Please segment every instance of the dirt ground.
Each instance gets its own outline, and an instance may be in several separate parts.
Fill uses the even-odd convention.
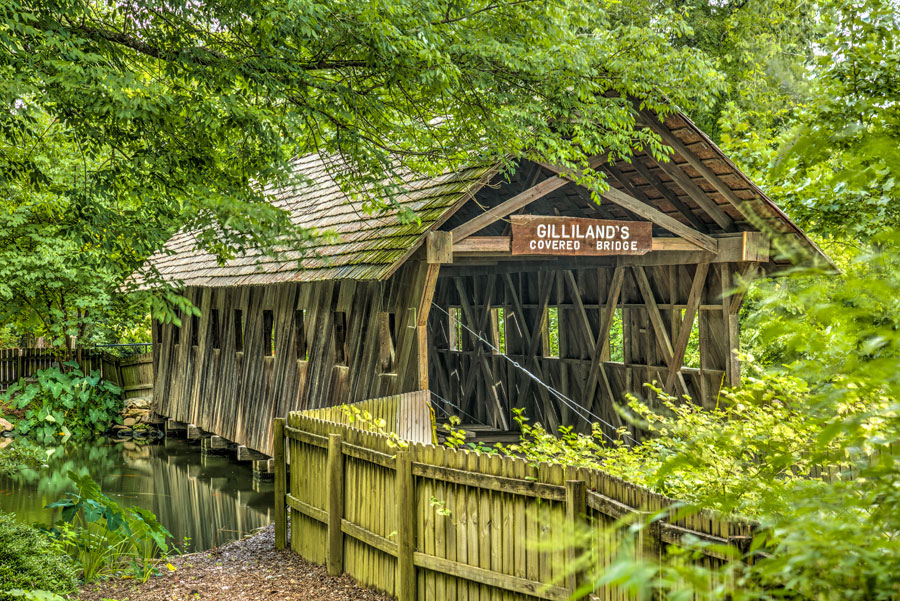
[[[307,562],[298,555],[288,550],[276,550],[274,544],[274,527],[270,526],[251,537],[213,550],[172,558],[171,562],[177,569],[173,572],[161,565],[163,574],[153,577],[145,584],[123,579],[91,584],[82,589],[80,599],[87,601],[189,601],[202,600],[241,601],[276,600],[319,601],[388,601],[391,597],[361,587],[348,577],[329,577],[324,567]]]

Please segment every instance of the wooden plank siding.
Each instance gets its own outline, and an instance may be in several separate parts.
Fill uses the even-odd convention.
[[[183,292],[202,314],[197,318],[183,317],[181,327],[166,323],[155,328],[158,338],[154,340],[154,410],[161,415],[213,432],[226,439],[267,454],[272,454],[272,419],[293,410],[326,407],[416,390],[419,378],[418,351],[418,318],[428,267],[422,260],[406,263],[392,278],[384,282],[344,280],[276,284],[230,288],[188,288]],[[382,327],[386,320],[394,324],[393,361],[385,360],[383,345],[387,343]],[[302,333],[309,359],[297,358],[299,328],[294,323],[299,311],[304,312]],[[270,354],[265,322],[267,310],[273,315],[274,353]],[[237,349],[235,312],[240,310],[243,328],[242,350]],[[213,349],[212,313],[217,310],[219,349]]]

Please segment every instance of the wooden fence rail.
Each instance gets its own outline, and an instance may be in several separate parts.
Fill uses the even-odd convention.
[[[659,511],[674,501],[598,471],[553,464],[530,465],[523,459],[483,454],[417,443],[399,449],[386,436],[296,412],[275,421],[276,503],[276,544],[289,547],[311,561],[326,565],[331,574],[348,573],[361,583],[397,596],[400,601],[568,599],[584,576],[569,569],[575,556],[587,552],[595,566],[611,565],[626,530],[609,528],[627,514]],[[639,535],[634,551],[642,557],[662,560],[666,545],[677,544],[686,535],[721,545],[738,545],[750,538],[750,525],[703,512],[675,520],[659,520]],[[718,551],[708,550],[699,562],[717,566],[727,559]],[[595,592],[598,599],[626,599],[624,593],[610,589]],[[589,539],[571,537],[572,527],[592,534]]]

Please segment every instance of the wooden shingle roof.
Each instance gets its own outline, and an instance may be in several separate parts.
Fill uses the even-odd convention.
[[[309,155],[296,160],[296,170],[309,181],[296,187],[272,191],[272,203],[288,212],[296,225],[336,234],[337,239],[325,237],[315,240],[303,251],[286,253],[277,260],[252,251],[221,266],[213,254],[197,250],[194,234],[180,231],[167,243],[165,251],[155,254],[150,260],[167,282],[182,282],[185,286],[226,287],[297,281],[319,281],[333,279],[377,280],[387,278],[421,243],[425,233],[440,223],[455,205],[473,195],[494,172],[490,167],[477,167],[430,178],[415,179],[407,183],[406,193],[398,198],[399,205],[414,210],[420,222],[401,224],[396,210],[376,215],[366,214],[360,201],[354,200],[344,193],[329,173],[329,165],[317,155]]]

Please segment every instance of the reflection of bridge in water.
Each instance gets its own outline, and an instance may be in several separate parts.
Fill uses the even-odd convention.
[[[272,483],[253,482],[251,465],[238,463],[227,457],[201,455],[199,448],[180,440],[170,439],[160,443],[142,446],[131,443],[60,449],[51,457],[48,469],[24,472],[13,478],[0,478],[0,510],[16,513],[25,523],[47,522],[53,517],[43,506],[70,491],[65,473],[69,470],[88,471],[110,497],[122,506],[136,505],[153,511],[161,523],[169,528],[180,548],[185,537],[192,539],[187,550],[204,550],[235,540],[270,522],[272,509]]]

